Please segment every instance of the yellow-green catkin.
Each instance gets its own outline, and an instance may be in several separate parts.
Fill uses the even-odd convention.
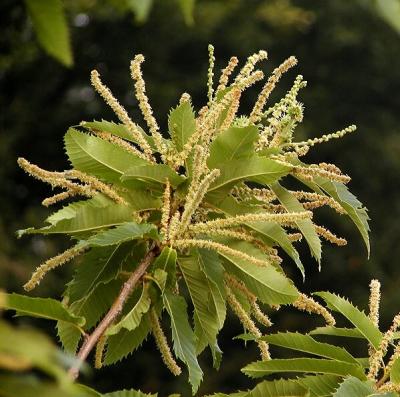
[[[330,180],[340,182],[346,184],[352,179],[347,175],[341,174],[334,172],[328,171],[315,165],[315,166],[312,165],[307,167],[299,166],[292,166],[292,173],[301,177],[305,177],[310,176],[308,177],[319,176],[324,177]]]
[[[228,285],[225,285],[227,295],[227,299],[228,303],[237,317],[240,321],[245,329],[258,338],[263,337],[260,331],[255,324],[251,318],[244,309],[231,290]],[[269,348],[268,344],[264,341],[257,341],[261,354],[262,360],[269,360],[270,358]]]
[[[296,301],[292,305],[299,310],[317,314],[322,316],[325,320],[327,325],[331,326],[335,326],[335,320],[331,314],[329,313],[327,309],[310,297],[302,293],[301,293]]]
[[[161,214],[161,234],[163,234],[164,235],[167,240],[168,238],[167,233],[168,229],[168,225],[170,217],[171,207],[171,189],[169,180],[167,178],[163,197],[163,204]]]
[[[113,95],[110,89],[103,84],[100,78],[98,71],[94,70],[91,73],[91,81],[92,85],[99,94],[104,100],[111,108],[122,123],[124,124],[132,138],[139,146],[145,154],[147,159],[154,162],[153,154],[152,150],[150,146],[144,137],[138,126],[131,120],[126,111],[123,107]]]
[[[179,104],[182,104],[187,102],[191,102],[191,98],[190,94],[189,94],[185,92],[181,95],[179,102]]]
[[[208,106],[210,107],[213,100],[213,92],[214,94],[213,86],[214,68],[215,60],[214,51],[214,47],[210,44],[208,45],[209,59],[209,66],[207,75],[208,79],[207,81],[208,95],[207,93],[208,99]]]
[[[134,155],[143,159],[147,160],[147,158],[145,154],[137,149],[137,148],[133,146],[123,139],[112,134],[107,132],[101,131],[95,131],[95,133],[98,137],[111,143],[121,148]]]
[[[307,141],[289,143],[288,146],[301,146],[305,145],[306,146],[311,147],[317,144],[330,141],[332,139],[336,139],[344,137],[347,134],[356,131],[357,127],[355,125],[351,125],[341,130],[339,130],[333,133],[323,135],[323,136],[306,140]]]
[[[284,223],[296,221],[306,219],[312,218],[312,211],[302,211],[304,212],[284,213],[280,213],[276,214],[272,213],[255,213],[233,216],[234,217],[223,218],[212,220],[202,223],[195,224],[190,227],[190,230],[197,232],[204,232],[206,233],[210,230],[235,226],[239,226],[249,222],[255,222],[259,221],[272,222]]]
[[[145,83],[143,78],[141,69],[141,65],[144,61],[144,56],[141,54],[137,54],[131,62],[131,67],[130,65],[132,79],[135,81],[135,92],[139,105],[139,107],[153,137],[155,145],[157,149],[161,155],[166,155],[167,149],[163,141],[162,136],[159,131],[159,127],[153,115],[153,112],[148,100],[146,93],[145,87]]]
[[[150,319],[152,331],[157,346],[161,354],[162,359],[166,366],[171,371],[173,375],[177,376],[181,374],[181,369],[176,362],[174,358],[168,345],[167,339],[162,329],[156,312],[153,307],[150,311]]]
[[[197,187],[191,184],[189,190],[193,190],[193,194],[189,193],[188,198],[185,204],[183,213],[182,214],[181,221],[178,229],[178,233],[184,233],[187,229],[191,221],[192,216],[196,210],[199,206],[207,192],[208,188],[216,179],[220,175],[220,171],[218,169],[214,169],[207,175],[203,179]]]
[[[223,69],[220,77],[218,86],[216,92],[216,94],[221,91],[225,89],[228,83],[229,79],[229,78],[238,64],[238,58],[234,56],[235,57],[231,57],[229,61],[227,66]]]
[[[127,205],[127,202],[115,192],[112,188],[95,177],[74,169],[65,172],[66,177],[69,178],[78,179],[83,182],[89,185],[92,189],[102,193],[118,204]]]
[[[400,384],[397,384],[389,381],[389,382],[384,383],[380,388],[379,386],[378,392],[383,393],[392,392],[396,393],[400,393]]]
[[[226,245],[216,242],[208,240],[198,239],[176,239],[173,244],[176,248],[180,248],[182,249],[194,247],[202,248],[216,251],[221,253],[227,255],[240,259],[245,260],[257,266],[264,266],[268,265],[268,261],[261,260],[245,253],[241,251],[237,250],[231,248]]]
[[[384,334],[380,344],[377,350],[373,352],[372,356],[370,358],[370,366],[368,374],[368,379],[376,379],[376,378],[381,367],[383,362],[383,358],[387,353],[389,345],[393,340],[394,334],[400,325],[400,313],[394,317],[394,318],[391,326],[388,331]]]
[[[107,335],[103,334],[99,339],[96,345],[95,358],[95,365],[94,365],[96,369],[101,369],[103,365],[103,358],[104,352],[108,337]]]
[[[380,291],[381,285],[379,281],[375,279],[373,279],[370,283],[370,287],[369,308],[369,317],[375,326],[379,326],[379,319],[380,301],[381,295]]]
[[[339,246],[343,246],[347,244],[347,240],[343,238],[338,237],[333,233],[326,228],[321,226],[315,225],[315,229],[318,235],[319,235],[323,237],[328,241]]]
[[[47,198],[42,201],[42,205],[46,206],[47,207],[56,203],[62,201],[66,199],[74,196],[78,194],[79,193],[69,190],[64,192],[59,193]]]
[[[64,264],[70,261],[75,257],[79,255],[87,249],[87,247],[79,247],[75,246],[70,248],[58,255],[49,259],[37,268],[32,275],[30,280],[23,286],[26,291],[30,291],[36,287],[47,273],[55,268]]]
[[[235,79],[235,83],[237,83],[245,78],[247,78],[253,71],[257,63],[268,58],[268,53],[264,50],[260,50],[259,52],[254,54],[249,57],[248,58],[245,64]]]
[[[250,115],[249,119],[251,123],[256,123],[260,121],[262,116],[263,111],[265,104],[273,90],[283,74],[287,72],[289,69],[297,64],[297,59],[293,56],[291,56],[275,69],[274,70],[261,91],[257,100]]]

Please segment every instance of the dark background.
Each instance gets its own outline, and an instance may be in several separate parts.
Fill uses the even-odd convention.
[[[327,1],[251,0],[211,1],[201,0],[196,3],[193,26],[186,25],[174,1],[156,1],[146,22],[139,25],[131,14],[104,1],[65,1],[71,31],[75,62],[72,68],[66,68],[48,56],[39,48],[23,3],[10,0],[2,0],[0,7],[1,34],[0,44],[0,288],[19,292],[35,265],[69,245],[65,239],[33,237],[16,240],[14,230],[38,225],[49,212],[40,206],[41,200],[49,195],[49,188],[28,177],[17,167],[16,160],[19,155],[47,169],[66,169],[68,165],[61,140],[69,125],[77,125],[81,120],[116,119],[107,107],[95,94],[89,84],[89,72],[96,67],[135,120],[142,122],[137,108],[129,75],[129,61],[139,51],[146,56],[144,70],[148,94],[158,121],[165,130],[169,107],[175,106],[183,90],[190,93],[197,108],[206,101],[207,43],[214,44],[216,51],[216,71],[223,68],[231,55],[236,55],[242,60],[260,49],[267,49],[270,60],[263,67],[268,72],[291,54],[299,58],[299,66],[285,76],[270,103],[274,101],[288,89],[297,74],[302,74],[310,85],[300,94],[305,106],[305,122],[297,129],[298,139],[312,137],[335,131],[354,123],[359,130],[341,140],[319,145],[306,158],[308,162],[334,162],[353,178],[349,188],[368,207],[371,220],[371,256],[369,261],[360,237],[351,223],[325,210],[320,211],[323,222],[350,241],[345,248],[336,248],[325,243],[321,273],[304,248],[300,251],[307,271],[304,285],[288,259],[285,269],[297,280],[297,285],[305,291],[328,289],[347,296],[362,308],[366,308],[370,278],[379,278],[383,285],[383,303],[382,324],[387,324],[400,308],[399,234],[400,202],[400,34],[363,2],[343,0]],[[175,380],[164,368],[150,339],[142,350],[116,366],[100,370],[83,380],[102,392],[131,387],[160,392],[161,397],[169,392],[189,393],[184,378]],[[252,384],[238,369],[256,358],[256,352],[250,345],[245,352],[243,343],[231,341],[231,337],[242,332],[237,324],[231,322],[222,333],[221,344],[225,354],[220,373],[210,368],[210,358],[206,353],[201,361],[205,369],[205,381],[199,394],[214,391],[232,391]],[[50,274],[34,294],[58,297],[73,266],[68,266]],[[307,329],[311,325],[309,317],[289,311],[273,318],[279,329]],[[256,96],[255,92],[247,97],[240,111],[245,112]],[[34,323],[54,336],[54,330],[41,322]]]

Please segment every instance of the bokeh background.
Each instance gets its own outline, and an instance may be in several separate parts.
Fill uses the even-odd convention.
[[[327,289],[347,296],[362,308],[366,308],[370,278],[379,278],[384,286],[382,322],[387,324],[400,307],[400,99],[400,4],[394,0],[372,1],[258,0],[199,0],[193,4],[193,22],[178,0],[139,1],[95,0],[64,1],[64,5],[71,38],[74,61],[70,68],[50,57],[40,48],[31,18],[23,1],[1,0],[0,8],[0,288],[21,293],[21,286],[41,261],[68,246],[67,240],[37,236],[16,240],[15,230],[39,225],[50,211],[39,205],[50,189],[28,177],[17,167],[16,158],[22,156],[47,169],[65,169],[69,167],[61,143],[68,126],[79,124],[80,120],[115,119],[107,107],[95,94],[89,83],[89,72],[96,67],[135,120],[141,121],[129,76],[129,61],[139,51],[146,56],[144,70],[148,93],[157,119],[165,130],[169,107],[175,106],[183,90],[190,93],[197,108],[206,100],[207,43],[214,44],[216,51],[216,70],[221,69],[232,54],[242,59],[261,49],[267,49],[270,60],[263,66],[266,73],[292,54],[299,59],[299,66],[285,76],[271,99],[271,104],[288,89],[297,74],[303,74],[309,85],[300,95],[305,105],[305,122],[297,129],[298,139],[318,136],[356,123],[358,131],[341,140],[319,145],[308,156],[309,161],[334,162],[353,178],[349,188],[368,207],[371,220],[371,255],[368,259],[360,237],[349,222],[322,210],[323,221],[349,240],[347,247],[337,248],[325,244],[321,273],[304,248],[300,249],[307,271],[306,282],[302,282],[289,259],[285,268],[305,292]],[[190,395],[184,379],[173,379],[164,368],[150,339],[140,351],[114,367],[101,369],[83,379],[101,392],[133,387],[165,394],[175,392]],[[243,331],[233,321],[222,333],[221,346],[226,353],[219,373],[212,369],[207,353],[200,359],[206,371],[200,395],[213,391],[232,391],[253,384],[238,371],[245,364],[256,358],[256,351],[231,338]],[[65,280],[72,272],[73,266],[68,266],[50,274],[34,294],[59,297]],[[307,329],[314,324],[309,317],[288,311],[273,317],[276,329]],[[16,322],[30,322],[56,337],[54,329],[41,321],[17,319]],[[248,95],[240,111],[245,112],[256,96]]]

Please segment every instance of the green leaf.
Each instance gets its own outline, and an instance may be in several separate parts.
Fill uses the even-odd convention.
[[[219,133],[210,146],[210,154],[207,160],[207,164],[209,168],[217,168],[224,163],[239,159],[253,157],[254,155],[254,145],[259,136],[257,127],[253,126],[249,126],[247,127],[232,127]]]
[[[309,376],[301,377],[296,379],[297,383],[307,388],[310,392],[310,397],[331,397],[337,388],[341,379],[341,378],[336,376],[330,375],[311,375]]]
[[[66,308],[62,305],[60,301],[48,298],[44,298],[30,297],[14,293],[11,294],[1,293],[5,300],[4,308],[16,311],[18,316],[27,316],[38,317],[53,320],[60,320],[68,322],[78,326],[83,326],[85,323],[85,319],[74,315]]]
[[[175,108],[171,110],[168,120],[168,128],[172,139],[178,151],[182,151],[184,146],[187,142],[192,134],[195,132],[196,128],[195,114],[191,105],[190,102],[183,102]]]
[[[57,321],[57,334],[64,350],[72,355],[76,354],[79,342],[82,336],[80,330],[78,329],[70,323],[63,321]]]
[[[342,328],[331,326],[327,326],[323,327],[318,327],[308,333],[311,335],[322,335],[337,336],[342,337],[359,338],[363,339],[364,337],[362,333],[356,328]]]
[[[394,362],[390,372],[390,379],[393,383],[398,384],[400,384],[400,358],[397,358]]]
[[[52,225],[37,229],[32,228],[18,231],[18,236],[20,237],[25,234],[66,234],[75,235],[90,232],[94,230],[106,228],[120,224],[132,220],[132,208],[128,206],[116,204],[107,199],[108,203],[107,205],[100,204],[97,196],[89,200],[73,203],[61,209],[47,219]]]
[[[135,180],[142,180],[164,184],[166,183],[166,179],[168,179],[172,187],[176,187],[186,179],[183,176],[178,174],[174,171],[167,165],[163,164],[152,164],[150,165],[132,166],[127,169],[122,176],[121,179],[123,182]]]
[[[87,244],[93,247],[99,246],[103,247],[108,246],[115,245],[130,241],[137,239],[142,239],[147,238],[158,239],[158,235],[156,227],[152,224],[145,224],[147,223],[140,224],[133,222],[128,222],[111,229],[98,233],[87,240]]]
[[[352,375],[363,380],[367,378],[362,369],[359,365],[332,360],[309,358],[295,358],[293,359],[274,359],[267,361],[260,361],[252,363],[243,368],[242,372],[251,377],[256,378],[267,375],[283,372],[312,373],[317,373],[343,376]]]
[[[362,381],[356,377],[350,376],[341,383],[339,387],[333,395],[333,397],[347,397],[351,396],[354,397],[368,397],[376,391],[373,387],[371,381]]]
[[[187,313],[187,306],[183,297],[175,295],[168,291],[167,290],[163,296],[164,305],[171,319],[171,326],[174,351],[177,357],[187,365],[189,373],[189,381],[192,386],[192,392],[195,394],[199,386],[202,379],[203,373],[198,363],[196,355],[196,343],[195,336],[189,324]]]
[[[138,391],[132,389],[130,390],[125,390],[108,393],[102,395],[102,397],[157,397],[157,394],[149,394]]]
[[[322,250],[321,247],[321,243],[312,221],[309,219],[305,219],[303,220],[299,220],[295,222],[304,236],[309,246],[312,256],[315,257],[319,264],[320,264]],[[278,198],[278,199],[288,212],[300,212],[304,211],[304,208],[298,200],[286,189],[277,182],[270,186],[270,187]]]
[[[83,255],[72,280],[68,285],[68,288],[65,294],[69,297],[69,301],[73,302],[87,296],[101,283],[106,284],[116,277],[122,266],[128,259],[135,262],[140,259],[144,251],[144,247],[139,245],[125,244],[119,244],[121,245],[102,247],[95,247]],[[134,250],[135,258],[132,258],[132,250]]]
[[[323,357],[354,364],[358,364],[355,358],[343,348],[328,344],[315,341],[311,336],[305,335],[298,333],[287,332],[285,333],[281,333],[273,334],[262,337],[262,339],[273,345],[279,346],[298,351],[304,352]]]
[[[219,291],[215,288],[215,284],[210,281],[202,269],[201,263],[203,260],[199,252],[194,251],[194,255],[189,257],[183,257],[179,258],[178,263],[189,292],[190,297],[194,306],[195,328],[195,332],[198,337],[199,341],[204,340],[210,347],[213,352],[213,356],[216,357],[217,336],[218,333],[222,327],[226,316],[226,308],[225,303]]]
[[[63,7],[62,0],[25,0],[26,6],[33,23],[34,28],[39,42],[45,51],[67,67],[72,66],[73,62],[73,58],[70,40],[70,35]]]
[[[305,397],[309,397],[309,392],[307,388],[299,384],[292,380],[280,379],[278,380],[268,381],[264,381],[260,383],[253,389],[249,393],[246,397]]]
[[[151,329],[149,321],[145,314],[139,326],[133,330],[129,331],[123,328],[117,335],[113,335],[108,338],[107,343],[107,349],[104,360],[104,365],[110,365],[115,363],[121,360],[130,354],[135,350],[141,345],[148,335]]]
[[[273,160],[256,156],[237,160],[228,161],[219,166],[220,171],[220,175],[212,185],[210,186],[208,195],[212,191],[212,197],[216,197],[223,199],[232,186],[240,181],[253,181],[262,184],[270,184],[275,182],[283,176],[288,174],[291,169],[291,167],[281,164]]]
[[[194,21],[193,17],[195,2],[195,0],[178,0],[179,5],[185,22],[188,26],[192,25]]]
[[[227,271],[235,275],[246,284],[246,285],[263,303],[274,304],[285,304],[294,302],[298,296],[298,292],[292,282],[285,275],[280,272],[272,265],[261,266],[257,266],[243,259],[220,252],[218,253],[227,260],[224,264]],[[246,242],[229,241],[229,243],[224,243],[229,247],[246,253],[259,259],[263,259],[267,262],[266,258],[262,252],[251,244]]]
[[[176,265],[177,255],[176,250],[165,246],[160,254],[151,266],[151,270],[161,269],[166,272],[167,276],[166,285],[167,288],[171,288],[175,287],[176,283]]]
[[[66,150],[70,161],[73,167],[80,171],[88,173],[108,182],[116,183],[120,183],[120,177],[130,168],[136,166],[149,164],[148,162],[125,150],[109,142],[97,137],[79,131],[70,127],[64,138]]]
[[[358,199],[348,190],[347,186],[341,183],[330,181],[321,177],[315,177],[314,180],[322,189],[339,203],[343,207],[347,214],[353,221],[360,232],[367,248],[368,256],[370,252],[369,233],[370,229],[368,223],[369,217],[366,209]]]
[[[148,287],[144,284],[142,291],[142,293],[139,299],[133,308],[117,323],[109,328],[106,333],[108,335],[112,335],[116,334],[123,328],[131,331],[138,327],[142,319],[143,314],[147,312],[150,308],[151,300],[148,291]]]
[[[321,297],[327,303],[328,307],[335,311],[339,312],[349,320],[361,333],[374,347],[375,349],[379,349],[380,342],[382,338],[382,334],[379,330],[372,322],[365,313],[360,311],[359,309],[354,306],[347,300],[336,295],[332,293],[326,292],[318,292],[314,294]]]

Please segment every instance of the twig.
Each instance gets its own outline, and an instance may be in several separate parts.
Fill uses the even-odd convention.
[[[70,368],[69,373],[70,377],[74,380],[78,377],[80,367],[105,331],[117,317],[120,313],[125,303],[133,290],[148,268],[159,251],[159,247],[157,246],[149,251],[129,278],[124,284],[118,296],[108,312],[91,334],[86,337],[77,355],[77,362]]]

